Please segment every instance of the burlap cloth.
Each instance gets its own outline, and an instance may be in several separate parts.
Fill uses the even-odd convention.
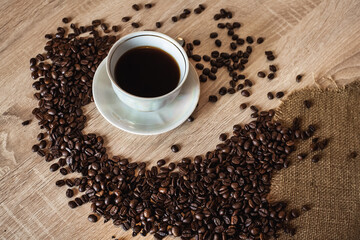
[[[321,159],[317,164],[310,161],[312,154],[301,161],[296,158],[297,153],[304,152],[310,153],[310,146],[311,140],[301,141],[296,152],[290,156],[292,166],[275,174],[272,183],[272,189],[269,196],[271,201],[282,200],[288,201],[290,208],[296,208],[300,209],[303,204],[310,204],[312,208],[309,212],[302,213],[300,217],[291,222],[298,228],[296,234],[293,238],[282,233],[280,239],[319,240],[360,240],[360,82],[355,82],[345,87],[330,90],[306,89],[292,93],[278,109],[277,119],[291,124],[293,117],[301,117],[303,128],[314,123],[317,127],[314,137],[330,138],[329,147],[317,153],[321,153]],[[307,110],[302,102],[306,99],[312,100],[313,106]],[[353,150],[359,154],[355,159],[351,159],[349,155]]]

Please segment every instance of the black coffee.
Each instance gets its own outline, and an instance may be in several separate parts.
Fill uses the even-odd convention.
[[[164,51],[158,48],[147,46],[143,47],[138,47],[128,51],[120,57],[115,67],[115,81],[122,89],[131,94],[141,97],[156,97],[161,96],[170,92],[177,87],[180,77],[180,70],[178,65],[174,58]]]

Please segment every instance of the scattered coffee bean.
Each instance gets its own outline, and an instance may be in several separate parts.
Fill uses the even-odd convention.
[[[304,106],[309,109],[312,105],[310,100],[304,100]]]
[[[252,81],[248,79],[245,79],[244,84],[244,85],[248,87],[252,87],[253,85]]]
[[[112,25],[112,29],[114,32],[118,32],[119,31],[119,27],[114,25],[113,27]]]
[[[266,74],[265,73],[260,71],[260,72],[257,73],[257,76],[261,78],[265,78]]]
[[[214,80],[213,81],[217,79],[216,75],[214,73],[210,72],[208,76],[210,80]]]
[[[136,22],[131,23],[132,27],[135,28],[139,28],[140,26],[140,24]]]
[[[213,39],[218,37],[218,33],[214,32],[210,33],[210,38],[212,38]]]
[[[320,160],[320,156],[318,155],[314,155],[311,159],[312,162],[316,163]]]
[[[250,92],[247,90],[242,90],[241,93],[241,95],[245,97],[249,97],[250,96]]]
[[[199,77],[200,82],[206,82],[207,80],[207,76],[205,74],[201,74]]]
[[[209,98],[209,102],[217,102],[218,99],[217,96],[213,95],[210,95]]]
[[[66,17],[62,19],[62,22],[66,24],[67,23],[69,22],[69,18],[66,18]]]
[[[277,70],[276,66],[274,65],[269,65],[269,70],[275,73]]]
[[[171,150],[175,153],[179,151],[180,149],[178,145],[172,145],[171,148]]]
[[[233,42],[231,44],[230,42],[230,47],[232,50],[236,50],[237,46],[237,44]]]
[[[93,214],[91,214],[88,216],[88,220],[91,222],[97,222],[98,220],[97,216]]]
[[[227,134],[223,133],[221,135],[220,133],[219,140],[221,141],[225,141],[227,138]]]
[[[233,94],[237,91],[233,88],[230,88],[226,91],[230,94]]]
[[[157,28],[161,28],[162,25],[161,22],[156,22],[156,24],[155,24]]]
[[[225,87],[221,87],[219,90],[219,95],[224,96],[222,95],[226,95],[227,91],[227,88]]]
[[[246,37],[246,42],[250,44],[252,44],[254,41],[252,37],[251,36],[247,36],[249,37]]]
[[[274,96],[272,92],[268,92],[267,95],[268,99],[270,100],[274,99]]]
[[[69,201],[68,204],[69,207],[71,208],[75,208],[79,205],[74,201]]]
[[[264,38],[260,37],[257,39],[257,44],[262,44],[264,42]]]
[[[302,79],[302,75],[297,75],[296,78],[296,82],[300,83]]]
[[[68,198],[72,198],[74,195],[74,191],[73,190],[69,188],[69,189],[66,190],[66,195]]]
[[[122,20],[123,22],[127,22],[132,18],[127,16],[125,17],[123,17]],[[99,25],[100,25],[100,24],[99,23]]]
[[[194,39],[193,44],[196,46],[200,45],[201,41],[199,40],[195,40]]]
[[[357,152],[354,151],[350,153],[350,158],[355,159],[357,156]]]
[[[201,61],[201,56],[199,55],[192,55],[192,59],[197,62]]]
[[[215,41],[215,45],[219,47],[223,44],[222,43],[221,40],[217,39]]]
[[[171,19],[174,23],[178,21],[178,18],[175,16],[174,15]]]
[[[194,66],[198,69],[201,70],[204,68],[204,65],[200,63],[198,63]]]
[[[65,181],[63,180],[60,180],[56,181],[55,185],[56,183],[56,186],[61,187],[65,185]]]
[[[200,14],[203,10],[199,7],[200,8],[195,8],[194,11],[195,14]]]
[[[269,80],[273,80],[275,78],[275,74],[273,73],[269,73],[267,77],[268,77]]]
[[[237,87],[237,89],[238,91],[243,89],[244,87],[244,85],[243,84],[239,84]]]
[[[28,124],[32,121],[30,120],[26,120],[22,122],[22,123],[23,126],[30,125]]]
[[[38,152],[40,148],[39,147],[38,145],[33,145],[32,148],[33,153],[34,152]]]
[[[203,59],[205,62],[209,62],[211,60],[210,56],[206,55],[203,55]]]
[[[144,5],[146,9],[148,9],[152,8],[153,4],[149,3],[148,3]]]
[[[276,93],[276,98],[280,98],[279,99],[283,97],[284,96],[284,92],[281,91]]]
[[[39,133],[37,136],[37,140],[40,141],[43,139],[44,139],[45,136],[44,133]]]
[[[240,46],[244,44],[245,42],[245,40],[241,38],[238,38],[236,41],[236,43]]]
[[[137,4],[133,4],[132,7],[135,11],[139,11],[140,10],[140,6]]]
[[[187,120],[189,122],[193,122],[194,121],[194,117],[193,116],[189,116]]]
[[[53,172],[58,170],[59,168],[59,164],[57,163],[55,163],[50,166],[50,171]]]
[[[163,159],[161,159],[157,161],[157,166],[160,167],[164,165],[165,165],[166,161]]]

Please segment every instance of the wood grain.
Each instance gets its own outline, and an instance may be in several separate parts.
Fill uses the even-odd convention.
[[[242,1],[232,0],[203,0],[208,8],[200,15],[193,14],[187,19],[172,24],[170,17],[179,14],[185,8],[195,9],[197,1],[156,0],[153,9],[136,12],[130,8],[133,3],[144,4],[148,2],[98,0],[40,1],[2,0],[0,6],[0,77],[0,239],[110,239],[114,235],[121,239],[144,239],[140,237],[131,238],[131,232],[125,232],[109,223],[90,224],[86,218],[90,211],[88,204],[72,211],[68,206],[64,188],[56,188],[54,182],[63,177],[58,173],[50,173],[48,169],[50,164],[46,163],[30,150],[40,129],[30,113],[37,104],[33,97],[29,67],[29,59],[42,51],[46,41],[43,37],[46,33],[55,32],[57,27],[62,25],[61,18],[69,16],[76,23],[83,25],[90,24],[93,19],[101,19],[112,25],[120,25],[122,30],[119,35],[122,36],[133,31],[130,24],[121,22],[122,16],[132,16],[132,20],[142,22],[139,30],[155,29],[155,21],[161,21],[164,25],[158,30],[173,37],[181,36],[187,40],[199,39],[203,42],[194,51],[199,54],[209,54],[214,47],[213,41],[209,39],[209,32],[217,31],[224,40],[222,50],[229,50],[229,42],[225,32],[217,29],[212,17],[222,7],[230,9],[234,12],[234,19],[243,24],[238,33],[243,37],[250,35],[256,37],[263,36],[267,40],[261,45],[256,46],[244,73],[255,83],[251,98],[244,98],[239,94],[223,96],[216,104],[207,103],[208,96],[217,92],[220,87],[226,85],[230,79],[224,70],[219,71],[217,82],[209,81],[201,85],[201,95],[198,108],[194,113],[195,121],[191,123],[187,122],[170,132],[155,136],[137,136],[120,131],[104,120],[92,103],[85,108],[89,120],[84,132],[94,132],[103,136],[109,153],[128,157],[133,161],[146,161],[152,164],[161,158],[173,161],[177,161],[184,157],[205,153],[217,144],[219,133],[232,131],[232,125],[249,121],[249,110],[239,111],[239,103],[246,102],[266,109],[274,108],[280,104],[279,100],[267,101],[266,92],[284,90],[287,94],[293,90],[315,85],[321,86],[342,85],[352,81],[360,75],[360,1],[342,0],[293,0],[289,1],[273,0]],[[277,78],[271,82],[256,77],[256,73],[261,70],[267,70],[269,65],[264,56],[264,50],[273,50],[277,58],[274,62],[278,67]],[[175,154],[170,151],[170,146],[175,143],[181,144],[181,151]],[[297,74],[304,74],[304,80],[299,84],[294,81]],[[21,122],[28,119],[33,119],[32,123],[25,127],[21,126]]]

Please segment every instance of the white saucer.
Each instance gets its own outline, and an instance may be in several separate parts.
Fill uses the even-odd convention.
[[[189,71],[188,76],[178,96],[171,103],[156,111],[152,112],[141,112],[129,107],[121,101],[118,98],[114,92],[109,78],[106,71],[106,57],[101,63],[97,69],[94,76],[92,89],[94,101],[97,108],[104,118],[116,127],[131,133],[143,135],[151,135],[160,134],[171,130],[182,124],[193,112],[198,102],[200,93],[200,86],[197,73],[193,66],[189,63]]]

